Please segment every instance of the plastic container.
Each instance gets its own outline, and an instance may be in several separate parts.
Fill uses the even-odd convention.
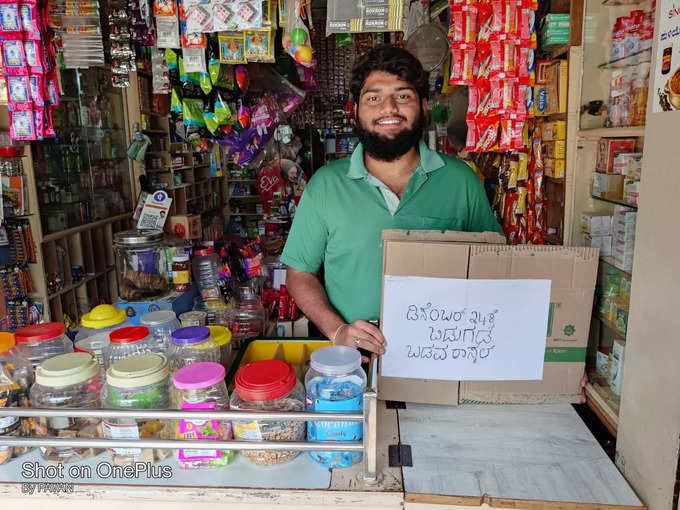
[[[107,370],[110,367],[116,362],[125,358],[139,354],[150,353],[154,351],[154,344],[153,339],[150,335],[149,329],[145,326],[135,326],[117,329],[109,335],[110,345],[104,350],[104,365]]]
[[[147,353],[128,357],[113,364],[106,372],[106,383],[102,390],[101,399],[104,407],[112,409],[152,409],[161,410],[170,408],[169,371],[166,357],[156,353]],[[144,419],[106,418],[102,423],[104,437],[114,439],[136,438],[147,439],[168,439],[171,433],[160,419]],[[123,465],[139,462],[151,463],[164,459],[170,454],[169,450],[143,448],[114,448],[109,450],[114,464]]]
[[[197,311],[195,310],[182,313],[179,317],[182,327],[199,326],[206,326],[206,321],[207,313],[203,311]]]
[[[203,298],[208,299],[221,298],[220,290],[217,284],[221,271],[221,261],[219,256],[215,251],[213,247],[207,247],[195,251],[192,262],[192,267],[194,280]]]
[[[265,310],[259,297],[251,287],[247,286],[243,286],[238,288],[238,295],[237,302],[233,310],[233,318],[231,326],[232,338],[235,343],[235,347],[239,348],[244,340],[262,335],[265,328]]]
[[[74,347],[76,352],[88,352],[94,355],[101,366],[104,366],[104,351],[110,343],[109,334],[117,329],[124,327],[130,327],[134,325],[127,321],[126,311],[107,304],[103,304],[95,307],[88,313],[82,316],[82,326],[79,330],[75,338]]]
[[[342,346],[328,346],[313,352],[310,361],[310,368],[305,376],[306,400],[307,410],[313,412],[363,412],[363,393],[366,386],[366,376],[361,367],[361,353],[354,348]],[[354,422],[325,422],[307,422],[307,440],[312,441],[353,441],[360,442],[363,438],[363,424]],[[344,468],[360,462],[362,458],[361,452],[332,452],[314,451],[309,454],[317,462],[328,468]]]
[[[169,290],[169,271],[165,249],[163,245],[163,232],[153,230],[129,230],[116,233],[113,240],[115,250],[119,295],[123,300],[135,301],[166,294]]]
[[[66,353],[73,352],[73,344],[70,339],[66,336],[66,329],[63,323],[59,322],[50,322],[25,327],[17,330],[15,334],[15,340],[18,350],[25,358],[29,360],[35,369],[43,361],[58,355]]]
[[[220,360],[220,351],[219,347],[215,341],[210,335],[210,330],[204,326],[191,326],[176,330],[172,335],[172,341],[168,353],[170,372],[173,374],[181,368],[190,364],[200,362],[214,362],[218,363]]]
[[[208,326],[211,336],[220,348],[220,362],[226,369],[230,368],[234,358],[231,343],[231,333],[229,329],[223,326]]]
[[[177,409],[204,410],[216,410],[221,411],[229,409],[229,396],[224,379],[225,375],[225,369],[221,364],[210,362],[200,362],[183,367],[173,375],[173,407]],[[180,420],[175,426],[175,438],[182,439],[232,440],[231,422],[220,420],[210,420],[202,422]],[[179,449],[178,454],[178,461],[180,469],[196,469],[220,467],[228,465],[234,457],[234,451],[228,450],[201,450]]]
[[[206,321],[205,325],[218,325],[228,327],[231,325],[231,309],[221,298],[204,300],[202,297],[196,297],[194,301],[193,311],[201,311],[206,313]]]
[[[29,361],[19,354],[14,346],[14,334],[0,331],[0,407],[29,407],[28,391],[33,382],[34,374],[33,369]],[[25,436],[29,435],[32,420],[9,416],[10,417],[0,417],[0,436]],[[0,445],[0,464],[28,452],[30,448],[22,447],[15,447]]]
[[[295,371],[291,365],[278,360],[265,360],[243,366],[235,375],[235,389],[231,397],[230,406],[232,410],[280,412],[287,411],[305,411],[305,397],[302,385],[296,378]],[[306,422],[290,421],[244,421],[234,420],[232,423],[235,440],[303,441],[306,436]],[[263,465],[274,465],[291,460],[299,455],[300,451],[278,450],[247,450],[242,452],[243,456],[256,464]]]
[[[191,289],[191,266],[189,256],[188,254],[183,253],[173,255],[172,262],[172,272],[173,290],[180,292],[185,292]]]
[[[147,313],[141,317],[140,324],[148,328],[155,344],[154,352],[162,353],[166,353],[170,345],[172,332],[180,328],[181,324],[174,312],[167,310],[162,310]]]
[[[30,390],[30,399],[33,407],[59,409],[63,408],[94,409],[99,408],[100,376],[100,368],[94,357],[87,353],[67,353],[45,360],[36,370],[36,381]],[[35,419],[34,432],[36,436],[94,438],[98,437],[98,427],[100,420],[96,418],[48,417],[39,417]],[[75,462],[94,455],[100,452],[91,448],[77,447],[40,447],[42,458],[48,461],[64,463]]]

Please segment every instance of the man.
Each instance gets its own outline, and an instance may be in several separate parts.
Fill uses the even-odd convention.
[[[381,297],[382,252],[381,231],[387,229],[429,229],[479,232],[492,231],[503,233],[492,212],[479,179],[465,163],[429,150],[422,140],[428,91],[428,76],[417,59],[405,50],[394,47],[381,47],[371,51],[359,59],[352,72],[351,93],[355,102],[356,130],[360,143],[350,158],[335,161],[321,168],[308,182],[300,202],[281,260],[288,265],[286,287],[303,312],[336,345],[348,345],[381,354],[385,351],[386,341],[379,329],[366,321],[379,318]],[[316,275],[323,263],[325,288]]]

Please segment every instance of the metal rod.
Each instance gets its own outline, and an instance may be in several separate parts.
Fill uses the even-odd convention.
[[[60,447],[93,448],[144,448],[167,449],[236,450],[283,450],[306,451],[363,451],[365,446],[360,442],[341,442],[337,441],[321,442],[291,441],[218,441],[200,440],[155,440],[149,439],[129,440],[83,438],[57,438],[53,437],[35,438],[20,438],[9,436],[0,436],[0,445],[37,447],[41,446]]]
[[[368,391],[364,393],[364,406],[363,410],[364,414],[363,433],[364,456],[363,459],[363,476],[366,483],[377,483],[377,393],[374,391]]]
[[[224,420],[245,421],[328,421],[361,422],[365,419],[362,413],[319,413],[297,412],[252,412],[230,411],[149,410],[127,409],[77,409],[73,408],[51,409],[26,408],[22,407],[12,407],[10,408],[0,408],[0,417],[10,416],[31,417],[72,417],[95,418],[124,418],[147,419]]]

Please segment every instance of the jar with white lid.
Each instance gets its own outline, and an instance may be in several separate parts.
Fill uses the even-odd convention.
[[[102,390],[101,399],[103,406],[109,409],[145,409],[164,410],[170,407],[169,373],[167,360],[165,356],[155,353],[147,353],[128,357],[114,363],[106,372],[106,382]],[[107,418],[102,421],[103,436],[112,439],[124,439],[128,438],[141,439],[168,439],[173,433],[165,428],[165,423],[157,419]],[[114,464],[119,465],[131,464],[135,462],[153,462],[165,459],[169,454],[169,450],[142,448],[113,448],[109,450]]]
[[[7,376],[17,387],[12,388],[8,386],[0,391],[0,407],[30,407],[30,402],[28,398],[28,391],[34,380],[34,372],[30,362],[21,355],[14,346],[14,334],[7,332],[0,332],[0,377]],[[7,417],[0,417],[0,436],[29,436],[32,428],[33,418]],[[0,464],[29,451],[28,447],[14,447],[0,445]]]
[[[215,341],[210,335],[210,330],[204,326],[191,326],[178,329],[172,333],[172,341],[168,353],[170,371],[172,375],[179,369],[190,364],[198,362],[219,362],[220,358],[220,351],[219,347]]]
[[[94,357],[87,353],[67,353],[43,361],[36,370],[36,381],[30,390],[30,402],[35,408],[56,409],[70,408],[83,409],[95,409],[99,407],[100,377],[100,368]],[[95,438],[99,436],[98,426],[101,421],[97,418],[49,417],[37,417],[35,423],[34,434],[39,437],[50,436],[68,438]],[[75,462],[99,453],[92,448],[80,447],[40,447],[42,458],[48,461],[62,463]]]
[[[42,361],[61,354],[73,352],[73,344],[70,339],[66,336],[66,329],[64,324],[60,322],[49,322],[47,323],[37,324],[18,329],[15,333],[15,340],[18,350],[25,358],[29,360],[35,369]]]
[[[119,294],[122,299],[128,301],[137,301],[166,294],[169,290],[169,269],[163,241],[163,232],[155,230],[129,230],[115,233],[113,240],[115,251]]]
[[[141,317],[140,324],[147,327],[156,345],[153,352],[166,353],[170,345],[172,333],[176,330],[181,328],[180,322],[174,312],[169,310],[157,310],[159,311],[148,312]]]
[[[200,362],[188,365],[178,370],[173,377],[173,405],[174,409],[197,410],[209,410],[224,411],[229,409],[229,396],[224,379],[226,371],[224,367],[218,363],[210,362]],[[181,420],[175,424],[175,438],[181,439],[232,440],[231,422],[227,420]],[[203,450],[181,449],[178,452],[178,461],[180,469],[198,469],[220,467],[228,465],[234,457],[234,450]]]
[[[235,389],[231,396],[230,405],[231,409],[237,411],[265,411],[269,412],[284,411],[305,411],[304,388],[296,378],[295,370],[291,365],[279,360],[266,360],[248,364],[239,369],[235,377]],[[306,434],[306,427],[304,421],[285,421],[233,420],[232,424],[235,440],[260,441],[304,441]],[[274,465],[292,460],[299,455],[300,451],[280,450],[244,450],[241,455],[258,465]]]
[[[104,366],[104,351],[110,343],[109,336],[111,332],[124,327],[131,327],[134,325],[128,321],[125,310],[117,308],[108,304],[103,304],[95,307],[88,313],[84,315],[81,320],[82,326],[78,331],[75,338],[74,347],[76,352],[88,352],[94,355],[101,366]]]
[[[366,376],[361,366],[361,353],[354,348],[343,346],[329,346],[314,351],[310,358],[310,368],[305,376],[306,399],[307,410],[313,412],[361,413],[363,409],[363,395],[366,385]],[[363,424],[359,422],[326,421],[322,422],[311,422],[307,422],[307,440],[312,441],[353,441],[360,442],[363,438]],[[360,462],[362,458],[361,452],[335,452],[313,451],[309,454],[317,462],[328,468],[344,468]]]
[[[114,330],[109,336],[110,343],[106,348],[104,352],[104,365],[106,369],[118,361],[134,355],[153,352],[154,348],[153,340],[149,333],[149,329],[144,326],[133,326]]]

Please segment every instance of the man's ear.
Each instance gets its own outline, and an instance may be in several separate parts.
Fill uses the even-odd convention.
[[[358,123],[359,121],[358,116],[358,112],[359,104],[356,102],[354,102],[353,105],[353,115],[355,123]]]
[[[421,105],[423,112],[427,112],[427,107],[428,103],[427,99],[424,99],[424,97],[421,101]]]

